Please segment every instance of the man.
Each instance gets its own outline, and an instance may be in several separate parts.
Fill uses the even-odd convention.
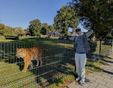
[[[86,52],[87,54],[90,49],[86,35],[82,32],[81,33],[81,29],[79,28],[77,28],[76,31],[74,42],[75,48],[74,46],[75,50],[75,60],[76,68],[76,72],[78,76],[76,80],[77,81],[81,84],[84,84],[85,82],[85,72],[86,58]]]

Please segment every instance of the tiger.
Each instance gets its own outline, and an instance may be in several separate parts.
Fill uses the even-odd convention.
[[[32,60],[36,60],[37,61],[37,65],[35,66],[39,66],[38,62],[39,62],[41,67],[42,63],[42,49],[38,47],[33,47],[31,48],[16,48],[16,58],[23,58],[24,62],[24,66],[22,72],[26,72],[28,69],[28,67],[33,65]]]

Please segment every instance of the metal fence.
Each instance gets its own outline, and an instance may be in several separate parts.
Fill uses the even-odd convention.
[[[17,42],[1,42],[0,45],[0,88],[36,88],[40,87],[39,83],[40,84],[49,80],[52,79],[52,75],[57,71],[59,66],[62,62],[64,56],[66,56],[65,54],[66,50],[64,49],[60,49],[60,47],[59,46],[57,50],[57,45],[55,49],[51,47],[54,47],[52,46],[50,47],[46,46],[42,46],[45,47],[41,50],[43,50],[43,62],[42,66],[36,67],[32,69],[28,72],[24,73],[20,71],[23,67],[23,60],[17,60],[16,57],[16,48],[24,48],[37,47],[39,46],[37,42],[19,42],[15,41]]]
[[[107,57],[111,56],[112,52],[113,54],[113,48],[112,50],[113,46],[112,43],[105,43],[107,42],[103,40],[101,41],[97,41],[96,49],[92,52],[91,52],[89,60],[91,60],[95,61],[101,59],[103,59],[103,57]],[[108,39],[107,41],[109,41]]]

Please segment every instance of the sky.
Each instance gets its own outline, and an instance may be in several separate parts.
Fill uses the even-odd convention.
[[[54,20],[55,15],[56,17],[57,12],[61,7],[65,5],[69,2],[73,0],[0,0],[0,23],[6,24],[6,25],[14,27],[20,27],[27,28],[29,24],[30,21],[34,19],[38,19],[37,18],[42,22],[40,23],[44,23],[53,24]]]

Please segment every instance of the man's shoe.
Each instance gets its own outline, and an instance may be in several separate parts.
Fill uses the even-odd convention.
[[[80,85],[84,85],[85,84],[85,80],[80,80],[79,83]]]
[[[76,80],[78,83],[80,81],[80,77],[77,77]]]

